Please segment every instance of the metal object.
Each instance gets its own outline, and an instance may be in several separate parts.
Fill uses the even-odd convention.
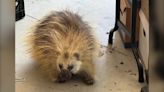
[[[23,18],[25,15],[24,1],[25,0],[16,0],[16,21],[17,21]]]
[[[115,24],[114,28],[110,31],[109,36],[108,42],[109,44],[113,44],[113,36],[114,32],[118,30],[119,26],[118,28],[117,22],[120,18],[120,0],[116,0],[116,10],[115,17],[116,15],[115,20]]]
[[[137,43],[135,41],[136,25],[137,9],[140,8],[140,0],[129,0],[130,4],[132,8],[131,11],[132,9],[131,14],[132,12],[131,17],[131,33],[127,33],[130,34],[131,40],[131,44],[129,45],[132,49],[132,51],[136,60],[137,65],[138,69],[138,75],[139,73],[138,80],[138,81],[142,83],[143,81],[144,83],[144,67],[143,63],[138,60],[139,56],[138,54],[138,50],[136,49],[137,45]],[[110,31],[109,35],[108,44],[113,44],[113,36],[114,32],[118,30],[120,27],[123,31],[128,32],[129,32],[125,27],[120,21],[120,0],[116,0],[116,13],[115,24],[114,28]]]

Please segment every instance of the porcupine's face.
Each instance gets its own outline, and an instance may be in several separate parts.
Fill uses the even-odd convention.
[[[58,56],[57,63],[57,69],[61,72],[63,70],[69,71],[74,74],[77,73],[80,68],[81,64],[80,57],[81,56],[77,53],[70,54],[66,52],[66,53],[63,54]]]

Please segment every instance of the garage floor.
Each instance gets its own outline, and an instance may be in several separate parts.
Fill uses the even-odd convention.
[[[118,33],[115,34],[114,42],[113,46],[108,47],[106,46],[107,42],[108,35],[105,33],[113,27],[114,23],[114,8],[115,0],[101,0],[101,3],[99,0],[95,0],[95,3],[90,0],[71,0],[71,2],[67,0],[25,0],[26,15],[25,18],[17,22],[16,23],[16,81],[16,92],[133,92],[140,92],[140,88],[142,87],[142,84],[138,83],[138,77],[136,64],[132,53],[130,49],[124,49]],[[96,82],[93,86],[88,86],[77,80],[72,80],[67,82],[63,84],[53,83],[47,80],[38,72],[37,67],[26,50],[27,50],[24,40],[28,31],[28,29],[32,24],[38,20],[50,10],[60,10],[66,8],[70,10],[78,11],[80,15],[84,15],[84,19],[88,21],[95,30],[100,41],[101,46],[101,50],[98,57],[97,61],[95,61],[97,70],[96,73]]]

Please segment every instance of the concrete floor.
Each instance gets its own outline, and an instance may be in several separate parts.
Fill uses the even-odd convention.
[[[54,0],[25,0],[26,16],[25,18],[17,22],[16,23],[16,92],[133,92],[140,92],[140,88],[142,87],[142,84],[138,83],[138,79],[137,68],[132,52],[130,51],[132,50],[124,49],[118,33],[115,34],[114,42],[113,46],[109,48],[109,47],[105,46],[107,43],[107,39],[108,35],[105,33],[113,26],[114,22],[114,4],[113,4],[115,0],[101,0],[101,2],[98,0],[94,0],[98,3],[94,3],[89,0],[72,0],[72,2],[68,2],[67,0],[62,0],[58,1]],[[71,10],[80,11],[80,14],[84,15],[91,11],[96,11],[98,12],[93,12],[85,16],[84,19],[89,21],[90,24],[94,27],[96,32],[98,33],[98,37],[100,41],[100,44],[102,44],[100,54],[98,58],[95,62],[97,71],[96,72],[96,83],[92,86],[88,86],[77,80],[73,80],[63,84],[53,83],[49,81],[46,80],[38,71],[36,66],[33,61],[30,57],[26,50],[27,49],[24,40],[26,37],[28,30],[30,26],[44,15],[50,10],[60,10],[64,8],[68,8]],[[92,6],[88,5],[92,3],[93,3]],[[106,10],[110,10],[106,12],[105,13]],[[101,10],[104,9],[105,11]],[[109,7],[108,5],[109,2]]]

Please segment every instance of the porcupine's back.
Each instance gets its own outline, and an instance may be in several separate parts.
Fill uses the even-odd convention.
[[[31,53],[34,59],[36,59],[36,61],[51,61],[51,58],[53,61],[53,63],[58,56],[58,55],[67,52],[71,53],[70,54],[75,52],[80,53],[81,58],[85,60],[88,57],[92,56],[96,46],[95,45],[95,39],[92,32],[90,27],[86,22],[82,21],[81,17],[76,14],[73,13],[68,11],[64,11],[62,12],[53,12],[47,16],[45,17],[36,25],[34,31],[33,29],[33,34],[31,37],[31,43],[32,41]]]

